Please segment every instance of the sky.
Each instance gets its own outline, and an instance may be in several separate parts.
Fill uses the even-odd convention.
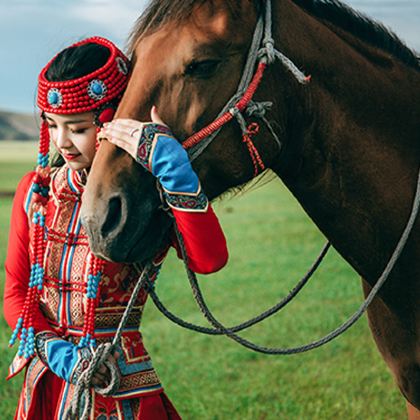
[[[136,19],[144,9],[147,0],[0,0],[0,109],[29,113],[33,113],[35,109],[36,81],[38,73],[54,54],[72,43],[89,36],[98,35],[109,38],[123,49],[130,30]],[[369,16],[384,23],[391,28],[410,46],[420,52],[420,0],[346,0],[348,4],[359,10],[366,12]]]

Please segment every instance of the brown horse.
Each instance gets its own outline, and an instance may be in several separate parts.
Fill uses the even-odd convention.
[[[384,268],[402,232],[411,208],[420,160],[420,60],[390,32],[335,0],[275,0],[273,6],[273,36],[276,47],[313,78],[310,84],[302,87],[279,61],[268,68],[254,99],[274,102],[266,116],[281,142],[282,148],[264,124],[253,140],[266,167],[272,169],[284,182],[313,220],[341,254],[364,279],[363,288],[368,292]],[[156,105],[162,117],[181,141],[213,120],[236,89],[244,66],[258,14],[264,7],[264,2],[255,0],[153,0],[134,28],[130,42],[133,64],[131,79],[117,113],[118,117],[148,120],[151,106]],[[159,208],[160,202],[154,179],[137,165],[128,155],[109,143],[104,141],[93,164],[84,198],[83,217],[89,232],[92,248],[100,255],[119,261],[144,261],[152,257],[166,239],[171,224]],[[417,221],[406,247],[392,274],[369,310],[370,326],[377,345],[407,401],[411,417],[420,416],[420,225]],[[244,184],[253,177],[253,165],[247,148],[241,140],[241,130],[236,122],[229,122],[193,164],[209,197],[214,198],[230,188]]]

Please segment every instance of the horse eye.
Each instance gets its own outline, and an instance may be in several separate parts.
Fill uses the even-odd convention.
[[[205,60],[201,61],[193,61],[186,67],[185,74],[191,76],[204,78],[212,76],[215,72],[220,64],[220,60]]]

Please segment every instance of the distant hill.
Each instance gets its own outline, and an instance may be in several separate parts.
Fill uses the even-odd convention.
[[[0,110],[0,141],[5,140],[37,140],[39,137],[39,124],[36,119],[35,115],[18,113],[5,111]]]

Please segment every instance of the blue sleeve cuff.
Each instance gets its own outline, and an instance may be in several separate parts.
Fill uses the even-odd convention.
[[[183,148],[174,138],[164,135],[159,135],[156,142],[152,157],[152,173],[157,177],[164,188],[170,192],[181,193],[197,193],[199,186],[199,180],[191,165],[187,152]]]
[[[36,335],[36,349],[38,356],[47,367],[58,376],[68,382],[76,383],[80,375],[87,366],[88,362],[91,358],[91,351],[87,348],[79,348],[74,344],[64,340],[55,334],[50,332],[43,332]]]

